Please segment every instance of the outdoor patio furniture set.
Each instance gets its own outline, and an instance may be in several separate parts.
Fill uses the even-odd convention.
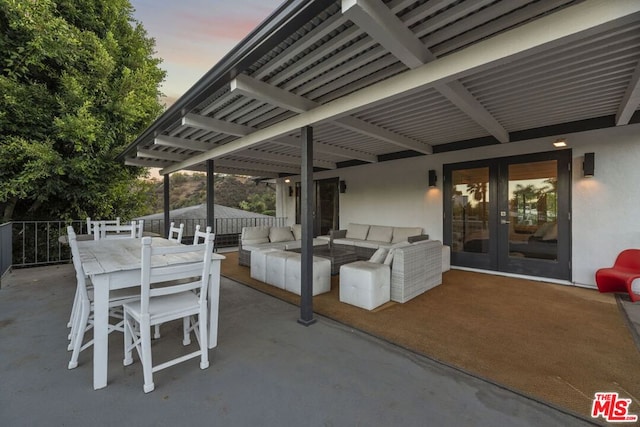
[[[133,364],[132,349],[136,349],[142,363],[144,378],[144,392],[154,390],[153,373],[195,357],[199,357],[201,370],[208,367],[208,349],[217,346],[217,328],[220,260],[225,257],[213,253],[214,237],[209,226],[204,233],[197,228],[192,245],[181,244],[183,226],[171,226],[168,238],[141,236],[141,228],[134,222],[128,225],[112,224],[87,220],[88,230],[97,237],[80,241],[73,228],[68,226],[67,233],[77,280],[77,289],[68,325],[70,329],[68,350],[72,351],[69,369],[76,368],[80,351],[93,346],[94,389],[105,388],[107,376],[108,342],[107,335],[115,331],[124,332],[124,365]],[[191,331],[196,335],[198,346],[197,350],[154,366],[151,351],[151,327],[155,326],[155,337],[159,339],[159,325],[178,319],[183,320],[183,346],[189,345]],[[85,335],[92,328],[94,332],[94,339],[85,342]],[[110,324],[108,318],[116,318],[116,324]]]
[[[428,240],[421,228],[372,226],[359,224],[350,224],[347,229],[328,236],[321,236],[314,239],[313,261],[312,296],[331,291],[330,275],[340,274],[340,301],[366,309],[371,310],[391,300],[403,303],[442,283],[442,273],[450,268],[450,248],[437,241]],[[278,230],[274,233],[273,228],[268,232],[276,239],[270,239],[264,227],[244,227],[241,240],[244,259],[238,259],[241,265],[248,261],[252,278],[299,295],[301,290],[301,270],[300,239],[294,240],[294,230],[290,231],[292,239],[283,241],[278,233],[285,235],[284,231]]]

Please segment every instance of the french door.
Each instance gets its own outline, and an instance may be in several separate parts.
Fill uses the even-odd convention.
[[[331,179],[315,180],[313,188],[314,192],[313,196],[314,204],[313,210],[314,228],[314,236],[323,235],[327,235],[331,229],[337,230],[339,226],[339,178],[329,178]],[[301,202],[300,183],[296,184],[296,222],[300,224],[301,218]]]
[[[570,174],[571,150],[564,150],[537,154],[444,165],[444,242],[451,247],[451,261],[453,265],[567,280],[571,278]]]

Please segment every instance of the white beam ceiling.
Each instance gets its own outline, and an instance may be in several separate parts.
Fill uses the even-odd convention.
[[[231,93],[238,94],[255,99],[298,113],[306,112],[321,105],[306,98],[244,75],[238,75],[230,84]],[[408,149],[414,150],[424,154],[432,154],[432,147],[427,144],[414,140],[353,117],[347,117],[336,118],[335,124],[343,128]]]
[[[436,59],[436,58],[415,34],[380,0],[342,0],[342,13],[371,36],[375,40],[394,56],[411,69],[416,68]],[[462,84],[456,81],[445,84],[437,84],[433,87],[502,143],[509,142],[509,134],[504,128],[475,98]],[[470,4],[464,4],[460,6],[478,8],[483,5],[477,1]],[[484,0],[484,4],[492,2]]]
[[[191,127],[213,132],[223,133],[235,136],[245,136],[258,130],[257,128],[236,124],[194,114],[190,113],[183,117],[182,124]],[[377,162],[377,156],[353,150],[346,149],[317,141],[314,144],[314,151],[351,160],[355,159],[367,162],[373,163]],[[282,145],[299,148],[300,144],[298,139],[286,136],[271,139],[269,141]],[[314,166],[331,169],[337,168],[335,163],[322,160],[314,160]],[[181,140],[188,144],[190,140],[186,139]],[[168,145],[161,140],[160,145]],[[194,151],[207,151],[194,149]],[[171,141],[175,143],[176,139]],[[176,147],[179,145],[170,145]]]
[[[628,124],[635,111],[637,110],[640,104],[640,61],[636,67],[635,71],[618,110],[616,117],[616,125],[619,126]]]
[[[160,173],[167,174],[215,158],[242,150],[267,140],[292,133],[304,126],[331,121],[365,108],[394,100],[411,93],[415,93],[441,83],[446,83],[517,60],[561,46],[585,37],[601,33],[611,28],[633,22],[640,13],[640,2],[633,0],[618,0],[613,8],[607,0],[587,0],[578,4],[520,26],[423,65],[309,110],[221,146],[164,169]]]

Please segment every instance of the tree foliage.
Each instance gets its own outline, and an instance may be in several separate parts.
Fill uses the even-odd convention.
[[[141,191],[141,185],[136,178],[145,173],[144,169],[128,167],[115,161],[115,157],[161,113],[159,86],[166,73],[159,68],[160,60],[153,57],[155,43],[132,17],[133,8],[128,0],[0,0],[0,100],[0,212],[5,220],[98,217],[120,216],[125,218],[137,215],[148,201],[148,191]]]

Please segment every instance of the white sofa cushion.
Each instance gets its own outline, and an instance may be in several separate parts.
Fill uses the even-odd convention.
[[[383,264],[391,266],[393,261],[394,256],[396,249],[412,245],[408,242],[404,241],[403,242],[399,242],[392,245],[387,254],[384,261],[383,260]]]
[[[294,236],[294,240],[301,240],[302,238],[302,233],[301,224],[295,224],[291,226],[291,229]]]
[[[269,237],[270,227],[243,227],[242,232],[241,241],[243,246],[247,245],[251,245],[269,242]]]
[[[382,264],[386,257],[387,256],[388,250],[384,248],[378,248],[374,253],[369,260],[369,262],[376,263],[380,264],[381,262]]]
[[[295,239],[290,227],[271,227],[269,234],[269,241],[273,243],[278,242],[286,242],[295,240]]]
[[[422,229],[419,227],[393,227],[393,235],[390,243],[397,243],[407,241],[408,237],[420,235],[422,234]]]
[[[391,242],[393,231],[393,227],[370,225],[369,231],[367,235],[366,240],[374,241],[387,242]]]
[[[345,237],[349,239],[355,239],[366,240],[367,236],[370,226],[362,224],[356,224],[350,223],[347,228],[346,236]]]

